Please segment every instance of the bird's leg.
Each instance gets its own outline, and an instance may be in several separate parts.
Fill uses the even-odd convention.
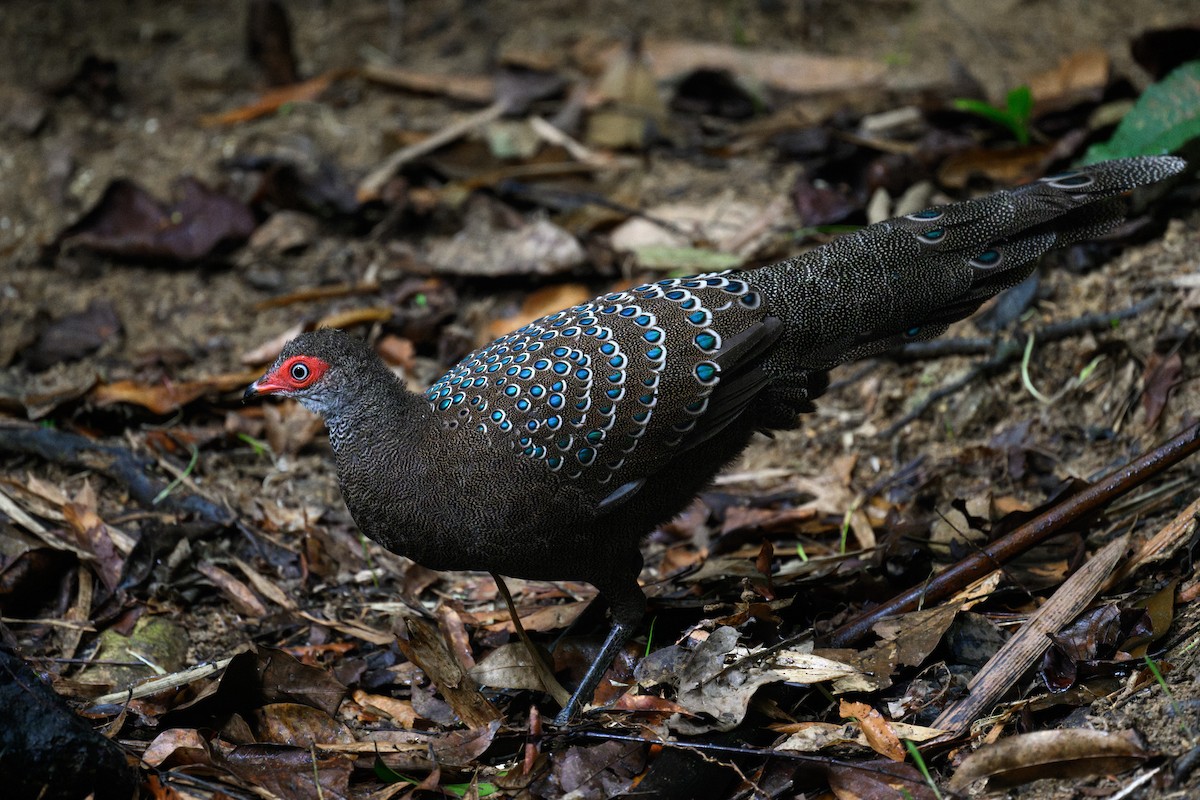
[[[554,720],[557,725],[567,725],[571,719],[586,702],[590,702],[600,681],[617,654],[632,634],[636,624],[631,625],[616,621],[609,633],[599,653],[591,664],[578,687]]]
[[[596,688],[617,655],[639,625],[645,613],[647,599],[635,579],[643,563],[639,551],[623,559],[625,570],[623,575],[617,575],[613,580],[594,583],[604,598],[608,600],[613,620],[613,626],[599,652],[589,667],[580,684],[566,704],[555,718],[555,724],[566,725],[582,706],[592,700]]]

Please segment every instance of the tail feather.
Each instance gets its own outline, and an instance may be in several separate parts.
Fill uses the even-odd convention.
[[[1169,156],[1149,156],[1098,163],[969,201],[935,207],[873,225],[792,260],[745,273],[747,280],[763,289],[773,312],[786,321],[784,341],[773,357],[777,374],[800,367],[821,368],[877,353],[906,340],[930,338],[942,332],[948,324],[970,315],[987,299],[1027,278],[1046,251],[1103,234],[1124,219],[1123,194],[1181,172],[1187,165],[1183,159]]]

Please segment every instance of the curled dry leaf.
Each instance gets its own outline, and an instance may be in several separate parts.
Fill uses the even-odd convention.
[[[195,729],[174,728],[165,730],[153,739],[142,755],[142,762],[150,767],[172,767],[199,764],[211,764],[212,757],[207,740]]]
[[[869,746],[878,753],[896,762],[903,762],[906,757],[906,751],[889,722],[875,709],[864,703],[841,700],[839,715],[844,718],[852,718],[857,721]]]
[[[771,728],[790,735],[774,749],[801,752],[815,752],[825,748],[850,744],[855,744],[863,748],[877,749],[871,743],[861,726],[854,722],[842,724],[812,722],[773,727]],[[888,722],[888,726],[895,737],[916,742],[929,741],[945,734],[944,730],[898,722]]]
[[[715,730],[729,730],[740,724],[755,692],[763,685],[783,681],[803,683],[835,682],[859,674],[853,667],[798,650],[784,650],[755,658],[750,651],[737,647],[738,632],[733,628],[726,626],[717,629],[690,653],[678,645],[656,651],[639,665],[638,680],[643,686],[653,683],[655,678],[663,682],[676,682],[677,688],[676,702],[696,719],[675,718],[671,727],[685,735]],[[727,656],[733,654],[734,664],[726,666]]]
[[[981,748],[966,759],[949,782],[950,791],[962,792],[974,781],[985,778],[1000,786],[1015,786],[1046,778],[1077,778],[1103,774],[1116,774],[1132,769],[1151,757],[1133,731],[1110,732],[1076,729],[1064,729],[1028,733],[1007,738]]]
[[[230,602],[239,614],[256,619],[266,616],[267,611],[262,602],[247,585],[225,570],[212,564],[202,562],[196,565],[196,570],[206,577]]]
[[[194,381],[168,382],[145,384],[130,380],[122,380],[96,386],[89,396],[89,400],[97,406],[102,407],[120,403],[139,406],[157,415],[171,414],[185,405],[207,395],[213,395],[240,389],[257,378],[260,374],[257,370],[252,372],[228,373]]]
[[[411,730],[419,718],[410,701],[400,700],[389,696],[372,694],[357,688],[353,695],[354,701],[370,712],[390,719],[400,724],[403,728]]]

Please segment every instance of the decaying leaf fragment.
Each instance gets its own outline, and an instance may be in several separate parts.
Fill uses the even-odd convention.
[[[1076,729],[1064,729],[1028,733],[1007,738],[981,748],[966,759],[950,781],[948,789],[955,792],[962,791],[975,780],[988,778],[994,786],[1014,786],[1046,778],[1075,778],[1123,772],[1136,767],[1151,756],[1133,731],[1110,732]]]

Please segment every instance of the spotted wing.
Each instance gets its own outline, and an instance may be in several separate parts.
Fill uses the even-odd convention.
[[[675,452],[698,443],[733,420],[766,379],[745,366],[774,335],[774,325],[767,325],[761,295],[749,283],[726,274],[709,274],[648,284],[606,295],[537,320],[470,354],[427,390],[426,396],[436,412],[511,445],[520,455],[538,460],[567,479],[598,484],[625,493]]]

